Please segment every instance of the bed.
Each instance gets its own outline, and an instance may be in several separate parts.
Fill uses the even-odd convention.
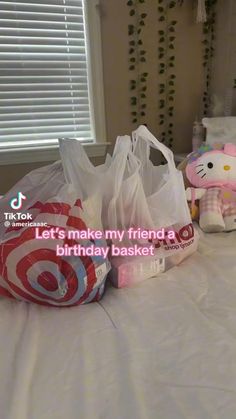
[[[2,298],[0,302],[0,337],[1,345],[0,368],[0,419],[195,419],[235,419],[236,415],[236,232],[205,235],[200,231],[201,238],[198,252],[181,264],[158,277],[144,282],[132,288],[119,290],[109,287],[101,302],[70,309],[57,309],[31,305]]]

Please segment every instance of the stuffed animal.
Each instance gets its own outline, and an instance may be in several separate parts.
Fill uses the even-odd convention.
[[[197,151],[190,154],[186,168],[186,176],[188,180],[194,188],[189,187],[186,191],[187,200],[191,202],[191,208],[196,210],[195,206],[195,200],[199,200],[199,224],[203,231],[208,232],[215,232],[236,230],[236,145],[229,143],[225,144],[215,144],[214,146],[204,145],[200,147]]]
[[[194,196],[193,187],[191,191],[192,193],[192,197],[191,202],[188,202],[189,209],[191,214],[192,221],[199,221],[199,200],[192,199],[194,198]],[[188,156],[182,161],[181,161],[177,167],[177,169],[181,171],[183,175],[183,177],[185,188],[186,189],[192,186],[186,176],[186,168],[188,161]]]

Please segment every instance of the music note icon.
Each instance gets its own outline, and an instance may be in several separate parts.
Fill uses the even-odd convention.
[[[11,208],[17,210],[21,209],[21,208],[23,204],[23,200],[26,200],[27,199],[26,196],[25,196],[20,192],[18,192],[17,197],[12,199],[11,198],[10,204]]]

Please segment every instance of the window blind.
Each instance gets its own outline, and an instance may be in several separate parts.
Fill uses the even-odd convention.
[[[59,137],[74,137],[87,141],[92,140],[92,122],[89,99],[88,76],[88,65],[83,0],[8,0],[0,2],[0,148],[55,143]]]

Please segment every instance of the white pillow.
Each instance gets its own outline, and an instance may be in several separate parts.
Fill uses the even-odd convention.
[[[215,143],[232,143],[236,144],[236,117],[216,117],[214,118],[203,118],[202,122],[207,131],[206,136],[206,143],[211,145]]]

